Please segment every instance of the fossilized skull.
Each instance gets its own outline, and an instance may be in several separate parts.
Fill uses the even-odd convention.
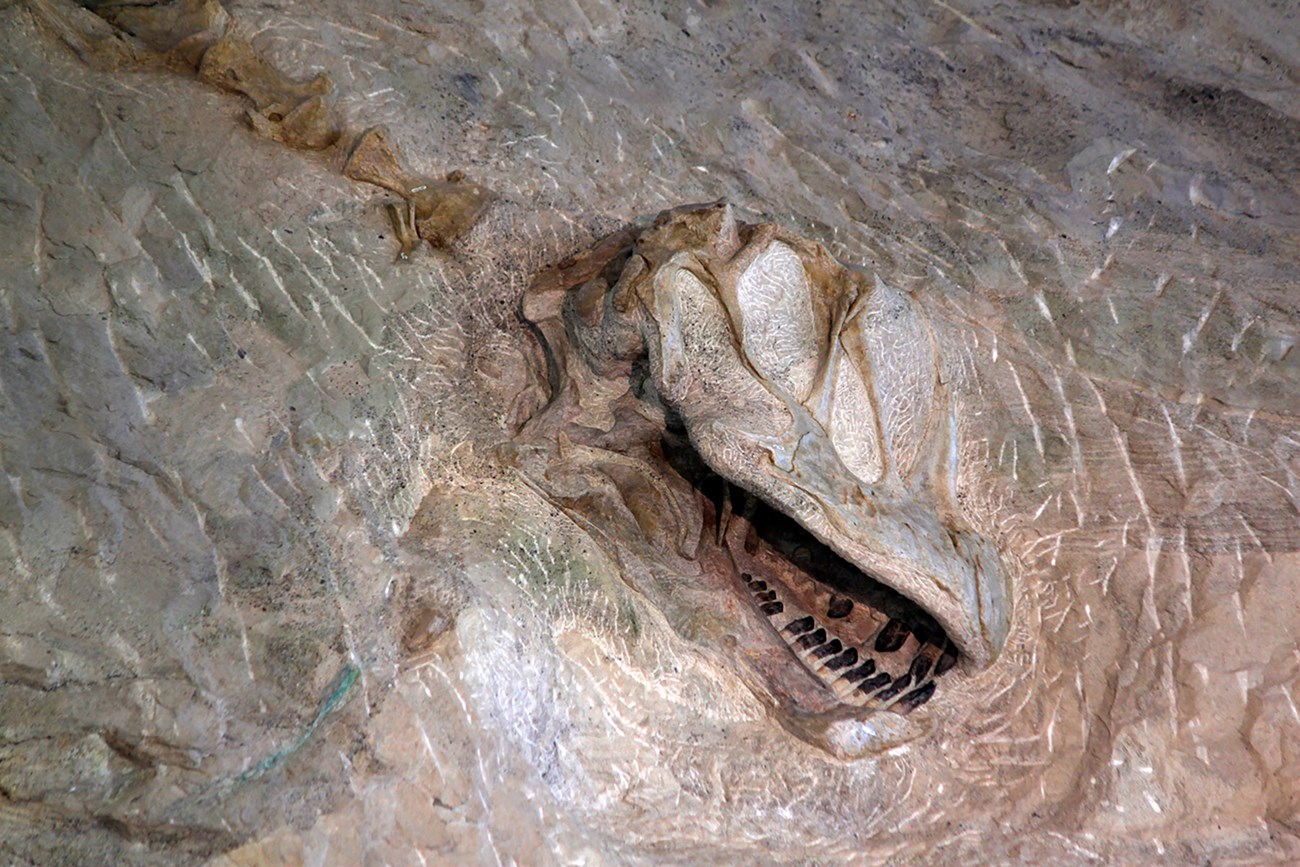
[[[967,487],[978,483],[971,471],[956,408],[964,382],[960,366],[946,362],[931,330],[906,294],[835,261],[824,248],[769,224],[739,225],[728,205],[714,205],[666,213],[629,248],[618,237],[591,256],[603,271],[568,290],[544,280],[525,302],[525,313],[548,338],[557,403],[572,382],[577,426],[612,431],[618,426],[612,404],[630,399],[665,412],[665,426],[680,425],[707,468],[767,506],[748,503],[733,521],[726,501],[718,506],[717,532],[738,581],[801,662],[845,705],[908,712],[930,699],[936,678],[962,657],[970,669],[994,662],[1007,639],[1011,609],[1009,572],[992,540],[975,529],[962,506]],[[801,540],[773,526],[769,508],[793,519],[817,541]]]

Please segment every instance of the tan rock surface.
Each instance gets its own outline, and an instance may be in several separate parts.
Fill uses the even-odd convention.
[[[384,125],[418,177],[459,170],[501,195],[447,251],[422,248],[400,264],[384,191],[347,179],[330,159],[253,136],[240,99],[164,66],[96,67],[91,42],[62,39],[35,14],[51,3],[0,5],[0,853],[13,864],[885,863],[1291,863],[1300,858],[1300,354],[1300,15],[1289,4],[1208,2],[840,4],[374,3],[225,3],[261,55],[296,83],[328,75],[347,129]],[[983,484],[965,505],[1013,569],[1011,631],[997,660],[934,698],[923,737],[850,762],[792,734],[749,671],[793,660],[758,658],[768,624],[689,552],[702,527],[670,494],[595,525],[543,495],[534,470],[554,456],[553,486],[616,496],[557,440],[553,455],[514,436],[547,395],[533,376],[538,344],[516,310],[535,274],[668,207],[723,198],[747,220],[772,220],[907,295],[970,382],[962,412]],[[658,547],[635,541],[659,522],[682,532]],[[622,396],[596,378],[581,384],[605,408]]]

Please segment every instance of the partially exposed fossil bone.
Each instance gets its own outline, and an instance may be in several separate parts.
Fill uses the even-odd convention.
[[[317,150],[326,148],[338,141],[341,131],[340,124],[333,117],[326,98],[334,89],[328,76],[320,73],[308,82],[295,82],[266,60],[244,39],[228,33],[204,52],[198,71],[199,79],[220,88],[245,95],[254,103],[254,110],[247,112],[250,123],[259,134],[295,148]]]
[[[162,3],[133,0],[82,0],[81,4],[112,25],[153,51],[191,69],[197,68],[206,50],[225,34],[231,23],[230,16],[217,0],[174,0]]]
[[[935,618],[972,666],[983,667],[995,660],[1008,635],[1012,591],[997,549],[965,520],[956,492],[960,431],[948,392],[961,384],[941,377],[942,359],[922,318],[905,294],[836,262],[823,247],[771,225],[739,225],[728,205],[672,211],[634,241],[615,280],[617,257],[606,247],[606,273],[595,277],[591,266],[570,292],[558,294],[549,280],[539,284],[524,302],[525,314],[548,340],[557,413],[608,428],[613,418],[601,404],[628,391],[599,384],[630,378],[636,365],[646,364],[642,396],[680,417],[696,450],[713,471],[791,517],[850,563],[898,590]],[[837,691],[849,704],[916,706],[934,691],[925,679],[945,651],[943,635],[840,602],[835,626],[785,636],[805,665],[831,687],[857,660],[858,646],[889,654],[900,650],[915,630],[915,662],[885,675],[853,667],[858,677]],[[777,572],[764,572],[755,600],[776,628],[831,607],[825,591]],[[727,543],[740,570],[761,568],[743,550],[744,522],[733,522]],[[926,688],[906,700],[910,684]]]
[[[29,0],[40,18],[88,62],[111,68],[123,66],[164,66],[197,72],[198,79],[221,89],[246,96],[254,105],[245,115],[256,134],[296,149],[321,151],[346,142],[344,172],[349,178],[380,186],[403,197],[402,207],[388,207],[400,246],[399,258],[408,259],[419,238],[438,248],[451,244],[478,220],[495,196],[490,189],[467,179],[458,169],[441,180],[420,176],[407,169],[383,127],[373,127],[349,136],[334,106],[334,84],[323,72],[304,82],[294,80],[262,55],[237,29],[233,20],[217,0],[172,0],[160,3],[125,0],[85,0],[78,6],[64,0]]]
[[[453,171],[443,181],[412,175],[404,166],[396,148],[384,127],[371,127],[359,136],[344,166],[344,173],[350,178],[383,187],[401,196],[405,202],[401,216],[393,211],[393,220],[403,246],[402,255],[409,255],[411,246],[410,229],[437,248],[452,242],[475,222],[494,197],[487,188],[466,179],[463,172]]]

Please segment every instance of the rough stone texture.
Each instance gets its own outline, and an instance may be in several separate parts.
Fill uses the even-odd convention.
[[[1299,12],[1291,4],[1207,2],[664,3],[274,3],[227,3],[264,54],[299,81],[325,71],[353,128],[385,123],[416,171],[433,178],[459,168],[503,195],[447,254],[422,250],[400,265],[381,193],[343,178],[326,159],[253,137],[238,99],[171,71],[92,69],[19,3],[0,4],[0,706],[0,851],[13,863],[702,863],[1257,863],[1300,859],[1300,598],[1300,354]],[[974,502],[1017,567],[1012,633],[998,663],[946,695],[925,738],[866,760],[845,763],[788,735],[736,671],[735,649],[750,628],[738,600],[729,619],[698,565],[639,567],[595,528],[576,524],[530,486],[509,446],[534,344],[514,311],[531,276],[627,222],[685,202],[724,199],[809,237],[910,295],[980,384],[966,413],[986,420],[982,459],[997,481]]]

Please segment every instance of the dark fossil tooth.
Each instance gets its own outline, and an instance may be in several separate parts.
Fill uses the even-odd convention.
[[[784,604],[780,601],[773,601],[762,605],[760,609],[764,615],[771,617],[784,611]]]
[[[763,592],[768,590],[768,585],[764,580],[754,581],[750,586],[750,589],[755,592]]]
[[[876,699],[883,702],[893,698],[902,692],[913,682],[910,674],[906,673],[902,675],[886,688],[876,695]]]
[[[815,631],[805,635],[798,639],[796,646],[801,650],[809,650],[826,642],[827,634],[824,628],[819,628]]]
[[[839,670],[856,664],[858,660],[858,652],[856,648],[850,647],[842,653],[829,660],[825,663],[826,667],[831,670]]]
[[[900,698],[894,707],[899,712],[905,714],[922,705],[932,697],[936,689],[935,681],[930,681]]]
[[[842,679],[853,681],[854,680],[860,680],[868,677],[875,673],[876,667],[874,660],[869,658],[856,668],[841,675]]]
[[[842,596],[832,596],[827,609],[827,617],[834,619],[840,619],[846,617],[853,610],[854,604],[853,600]]]
[[[880,672],[857,685],[857,691],[865,695],[872,693],[876,690],[888,684],[892,678],[884,672]]]
[[[748,585],[754,580],[751,574],[747,572],[743,572],[741,576],[744,583]]]
[[[935,665],[934,674],[937,676],[943,674],[954,666],[957,660],[957,654],[954,648],[949,643]]]
[[[914,657],[907,673],[915,683],[920,683],[928,674],[934,662],[936,654],[932,645],[929,645]]]
[[[822,659],[840,653],[843,649],[843,645],[839,639],[835,638],[813,652],[813,656],[818,659]]]
[[[880,632],[875,641],[874,647],[877,652],[895,652],[903,646],[910,632],[910,628],[899,619],[891,619]]]
[[[764,593],[758,593],[756,597],[759,602],[772,602],[776,600],[777,596],[776,592],[774,591],[768,591]]]
[[[796,636],[811,631],[816,625],[813,617],[810,615],[799,619],[793,620],[784,627],[784,631]]]

